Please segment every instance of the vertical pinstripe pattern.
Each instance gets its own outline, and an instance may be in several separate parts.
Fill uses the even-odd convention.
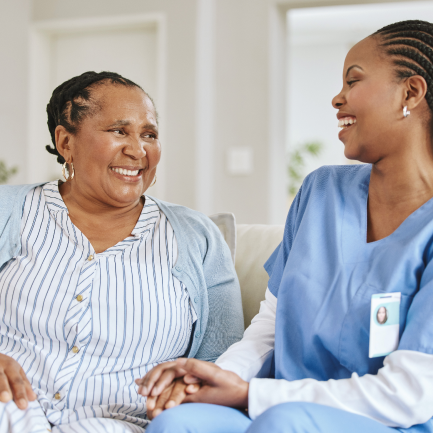
[[[38,395],[38,399],[49,421],[57,425],[94,417],[114,418],[145,427],[145,399],[137,395],[134,380],[142,376],[156,364],[182,356],[188,347],[193,322],[196,318],[185,286],[171,274],[171,269],[177,258],[177,243],[170,222],[148,196],[139,219],[130,237],[101,253],[95,254],[92,245],[72,223],[55,181],[30,191],[24,205],[21,232],[21,250],[19,255],[8,262],[0,274],[0,352],[16,359],[22,366]],[[60,400],[55,398],[56,393],[60,393]]]

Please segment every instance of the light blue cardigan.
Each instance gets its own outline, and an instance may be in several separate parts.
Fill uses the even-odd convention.
[[[188,356],[207,361],[215,361],[228,347],[242,338],[243,332],[243,317],[240,290],[237,277],[228,247],[218,229],[209,218],[202,214],[182,206],[164,202],[152,197],[172,225],[178,244],[178,259],[171,273],[186,286],[198,317]],[[34,185],[0,186],[0,270],[12,258],[19,254],[21,245],[20,240],[21,219],[25,197],[30,190],[42,184],[32,184]]]

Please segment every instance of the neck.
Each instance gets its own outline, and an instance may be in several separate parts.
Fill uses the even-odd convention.
[[[68,212],[71,217],[78,217],[80,220],[84,215],[86,218],[92,218],[100,224],[102,222],[110,224],[110,222],[119,222],[125,219],[133,218],[140,214],[143,206],[143,201],[141,197],[131,203],[120,205],[116,203],[102,202],[94,197],[86,191],[81,189],[77,182],[73,181],[71,182],[66,182],[60,185],[59,190],[68,209]]]
[[[421,148],[409,145],[405,146],[406,151],[399,155],[397,154],[384,158],[373,164],[370,180],[369,193],[369,202],[373,201],[385,207],[394,208],[409,203],[421,205],[428,200],[433,197],[433,155],[431,143]]]

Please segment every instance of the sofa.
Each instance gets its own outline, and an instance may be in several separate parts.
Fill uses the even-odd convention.
[[[210,218],[217,226],[220,230],[230,249],[239,281],[241,289],[245,328],[249,326],[253,317],[258,313],[260,307],[260,303],[264,298],[268,280],[268,276],[263,266],[266,261],[275,249],[283,239],[284,225],[236,224],[235,216],[231,213],[220,213],[209,216]]]

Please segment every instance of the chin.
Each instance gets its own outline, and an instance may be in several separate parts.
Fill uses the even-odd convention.
[[[118,191],[113,191],[109,194],[112,199],[119,203],[125,204],[125,205],[134,203],[136,201],[142,196],[144,192],[141,189],[137,188],[136,190],[132,190],[129,188],[127,189],[122,189],[121,191],[117,190]]]

